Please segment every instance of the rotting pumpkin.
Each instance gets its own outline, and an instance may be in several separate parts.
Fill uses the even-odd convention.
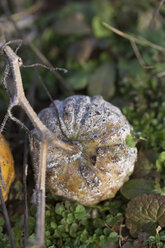
[[[53,193],[78,202],[84,205],[88,205],[95,204],[103,200],[114,197],[116,193],[127,180],[133,171],[137,155],[137,149],[128,146],[126,140],[132,129],[125,117],[118,108],[107,102],[100,96],[91,97],[79,95],[75,95],[69,97],[62,101],[56,100],[48,108],[44,109],[39,113],[39,117],[44,124],[54,133],[58,139],[66,143],[74,146],[74,151],[72,152],[53,147],[50,143],[48,146],[47,163],[47,185]],[[31,133],[30,140],[30,144],[33,162],[36,176],[38,174],[39,150],[39,137],[36,128]]]
[[[3,135],[1,133],[0,136],[0,186],[4,200],[5,202],[8,198],[8,195],[10,187],[13,181],[15,176],[14,163],[13,157],[8,143],[5,139]]]

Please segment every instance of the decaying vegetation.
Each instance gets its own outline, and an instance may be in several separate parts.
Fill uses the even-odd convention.
[[[53,1],[34,4],[33,1],[12,1],[8,2],[1,0],[1,38],[0,45],[1,59],[0,63],[2,83],[6,88],[0,87],[0,112],[1,130],[8,140],[12,149],[15,162],[16,179],[12,186],[7,205],[11,226],[16,247],[22,247],[27,246],[27,239],[32,241],[31,247],[36,241],[39,246],[44,244],[44,232],[46,247],[77,247],[81,248],[104,247],[163,247],[165,239],[164,203],[165,183],[165,119],[164,115],[165,101],[165,66],[164,57],[165,49],[164,45],[165,35],[165,6],[164,1],[103,0],[81,1],[62,1],[58,3]],[[127,140],[129,146],[138,146],[138,158],[133,175],[112,200],[107,200],[99,204],[88,207],[60,198],[51,194],[47,188],[46,195],[46,210],[44,204],[45,186],[45,172],[47,142],[52,142],[52,134],[40,121],[35,113],[48,106],[53,99],[62,99],[74,94],[83,94],[91,96],[99,94],[122,110],[134,128],[134,132]],[[41,139],[41,168],[38,178],[36,192],[38,196],[38,210],[36,223],[36,207],[31,201],[35,184],[28,148],[27,135],[33,124],[37,129]],[[0,247],[11,247],[1,209],[0,216]],[[65,149],[73,149],[58,141],[55,136],[55,145]],[[68,73],[64,73],[54,69],[55,66],[67,68]],[[39,67],[39,63],[51,70],[51,72]],[[2,27],[5,31],[8,42],[4,39]],[[24,69],[25,65],[33,65],[34,68]],[[35,228],[37,224],[37,234],[35,237]],[[20,48],[15,51],[13,47]],[[135,209],[133,215],[131,209]],[[23,44],[19,47],[21,40]],[[31,122],[27,121],[28,116]],[[31,109],[27,97],[31,104]]]

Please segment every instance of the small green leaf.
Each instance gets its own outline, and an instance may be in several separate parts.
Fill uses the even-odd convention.
[[[88,239],[88,234],[87,230],[84,230],[81,232],[80,239],[83,243],[84,242]]]
[[[84,208],[82,205],[78,205],[76,208],[74,215],[75,215],[75,218],[79,220],[84,219],[84,218],[86,214],[85,206]]]
[[[101,244],[104,244],[107,240],[105,235],[101,235],[100,238]]]
[[[51,215],[51,214],[50,210],[46,210],[46,217],[50,217]]]
[[[104,231],[103,231],[106,236],[110,234],[111,229],[109,228],[104,228]]]
[[[110,225],[108,226],[113,226],[116,221],[115,221],[113,216],[111,215],[107,215],[106,218],[106,224]]]
[[[80,71],[78,72],[77,72],[71,76],[67,79],[68,84],[75,90],[78,90],[83,89],[87,86],[89,77],[88,72]]]
[[[50,236],[50,231],[45,231],[45,236],[48,237]]]
[[[74,223],[70,226],[69,233],[71,236],[72,237],[76,237],[76,233],[78,229],[79,226],[75,223]]]
[[[152,185],[152,181],[146,180],[141,178],[139,179],[132,179],[125,183],[123,187],[120,190],[121,194],[127,199],[131,199],[139,194],[146,193],[151,193],[153,188]]]
[[[103,220],[99,218],[97,218],[93,220],[93,224],[95,228],[99,228],[104,226]]]
[[[88,93],[93,96],[98,94],[103,96],[104,99],[107,100],[114,95],[115,91],[115,86],[116,70],[115,65],[111,63],[105,63],[100,66],[101,67],[96,68],[96,69],[89,79],[88,88]]]
[[[114,242],[118,241],[118,234],[115,232],[111,232],[108,237],[108,239],[110,242]]]
[[[57,224],[55,222],[51,222],[50,225],[52,229],[53,229],[57,228]]]
[[[52,242],[51,240],[47,239],[46,238],[46,243],[47,247],[51,248],[50,247],[50,246]]]
[[[57,238],[63,236],[64,236],[65,232],[65,226],[63,225],[58,225],[54,232],[53,236]]]
[[[154,242],[155,240],[155,236],[150,236],[149,239],[150,242]]]
[[[144,151],[146,152],[139,151],[137,161],[136,161],[134,170],[133,175],[134,178],[141,178],[149,174],[154,165],[155,161],[155,159],[156,153],[152,150],[148,151]]]
[[[71,213],[69,213],[66,219],[66,222],[69,224],[73,223],[75,220],[74,215]]]
[[[53,236],[56,238],[61,237],[61,235],[59,231],[57,230],[55,230]]]
[[[101,228],[97,228],[95,231],[95,234],[99,235],[98,236],[102,234],[103,233]]]
[[[63,206],[61,203],[57,203],[55,209],[56,214],[61,215],[62,215],[62,214],[65,210],[64,204]]]
[[[128,146],[132,148],[135,147],[136,143],[137,143],[137,139],[132,135],[128,135],[126,139],[126,142]]]
[[[92,25],[95,36],[99,38],[108,37],[110,36],[109,30],[104,27],[102,23],[102,18],[98,16],[94,16],[92,20]]]
[[[165,168],[165,151],[163,152],[161,152],[157,160],[156,161],[156,166],[159,171],[163,171]]]

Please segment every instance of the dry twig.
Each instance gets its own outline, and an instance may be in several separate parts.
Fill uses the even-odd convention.
[[[131,40],[130,42],[134,52],[139,63],[144,69],[153,69],[154,67],[155,66],[150,66],[146,65],[144,60],[138,49],[138,48],[135,42]]]
[[[36,238],[36,242],[39,247],[44,245],[45,221],[45,182],[46,166],[47,148],[48,142],[51,142],[54,146],[71,151],[74,149],[73,147],[57,139],[57,138],[41,121],[36,114],[26,98],[23,87],[21,75],[20,70],[21,65],[22,67],[22,58],[18,57],[8,44],[13,43],[11,41],[7,43],[0,43],[0,53],[7,57],[9,65],[7,65],[8,73],[10,68],[11,70],[13,79],[12,84],[6,80],[2,80],[5,87],[6,91],[9,96],[10,102],[8,108],[8,116],[22,126],[22,123],[14,117],[11,112],[14,106],[20,106],[26,113],[34,126],[38,132],[38,136],[40,137],[40,154],[39,169],[39,173],[36,187],[37,189],[37,215]]]
[[[104,26],[120,36],[136,43],[144,46],[148,46],[160,51],[165,52],[165,47],[163,47],[149,41],[143,37],[125,33],[124,32],[120,30],[115,28],[108,24],[103,22],[103,24]]]
[[[37,227],[39,227],[36,231],[36,240],[37,244],[42,245],[40,246],[44,245],[45,227],[45,186],[46,170],[47,152],[47,150],[48,144],[46,140],[40,143],[40,155],[39,168],[39,172],[37,184],[37,206],[38,204],[37,213]]]
[[[153,14],[153,16],[149,26],[150,29],[153,29],[154,27],[155,22],[156,18],[158,15],[159,11],[161,7],[165,1],[165,0],[159,0],[159,1],[155,10]]]
[[[138,60],[140,65],[144,68],[145,67],[146,67],[145,63],[139,51],[135,42],[134,41],[130,41],[131,45]]]
[[[24,247],[28,246],[27,245],[28,235],[28,206],[27,189],[27,179],[28,165],[27,161],[28,153],[28,137],[26,134],[24,148],[24,152],[23,169],[23,178],[24,194]]]

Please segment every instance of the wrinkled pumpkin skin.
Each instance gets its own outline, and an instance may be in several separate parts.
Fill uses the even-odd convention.
[[[67,97],[64,101],[55,100],[56,110],[53,104],[39,113],[39,117],[46,126],[61,140],[66,143],[75,146],[74,152],[67,151],[54,147],[50,144],[48,145],[47,166],[47,186],[56,194],[62,196],[71,200],[75,200],[84,205],[88,205],[95,204],[103,200],[114,197],[116,193],[133,172],[135,162],[137,155],[137,149],[128,147],[126,143],[126,137],[129,135],[132,128],[126,119],[118,108],[107,102],[100,96],[91,97],[85,96],[76,96]],[[30,144],[35,171],[38,175],[39,147],[39,142],[37,138],[37,131],[34,129],[31,134]]]
[[[8,195],[11,184],[13,182],[15,175],[14,166],[14,162],[13,157],[11,153],[10,146],[9,148],[8,142],[7,142],[2,134],[0,134],[0,187],[2,191],[2,194],[5,202],[8,198]]]

